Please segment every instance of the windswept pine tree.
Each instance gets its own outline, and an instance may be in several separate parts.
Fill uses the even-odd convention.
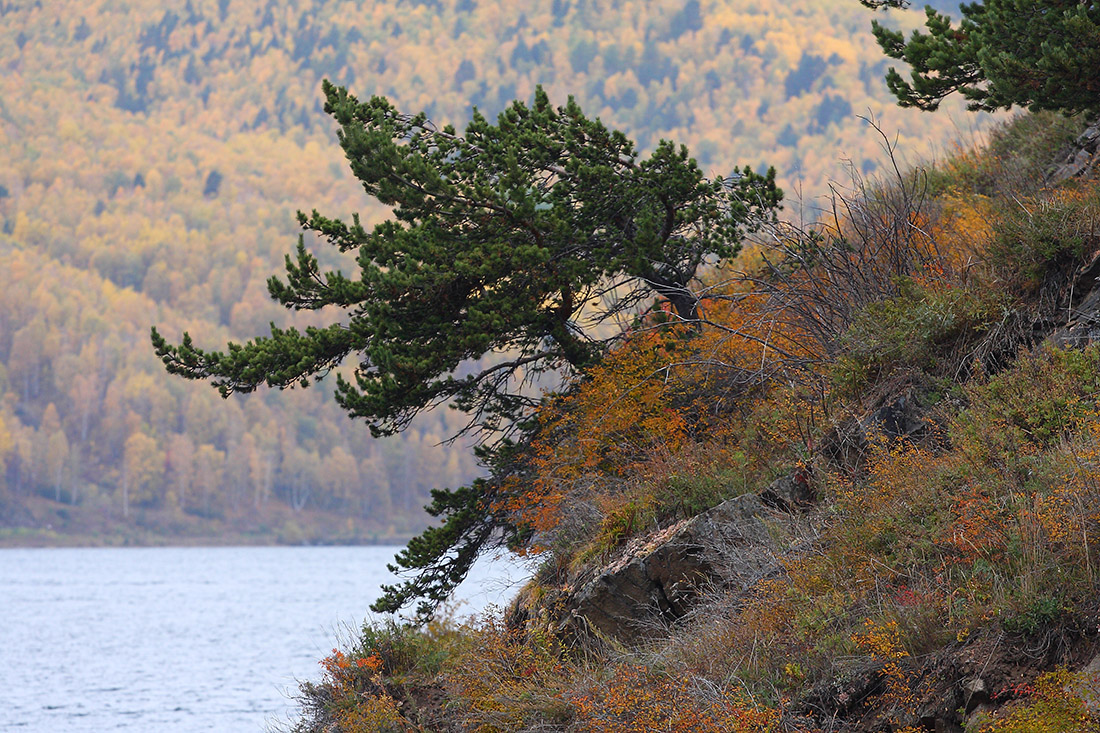
[[[685,147],[662,141],[650,156],[642,158],[628,137],[586,117],[574,100],[555,108],[540,87],[531,106],[515,101],[493,124],[476,112],[462,135],[451,126],[436,127],[424,114],[404,114],[381,96],[362,102],[342,88],[325,83],[326,109],[340,125],[339,138],[353,173],[368,194],[393,210],[393,217],[367,230],[356,215],[350,224],[318,214],[299,214],[300,223],[332,246],[356,256],[358,276],[322,268],[300,239],[295,258],[286,258],[287,280],[270,279],[270,295],[287,308],[317,310],[335,305],[342,315],[330,324],[305,330],[281,329],[219,352],[202,350],[185,333],[179,345],[170,345],[154,328],[151,340],[170,373],[211,381],[224,396],[261,387],[307,386],[350,358],[357,367],[351,380],[337,374],[336,398],[352,417],[363,418],[376,437],[400,432],[421,412],[446,402],[469,416],[468,428],[509,440],[541,401],[536,381],[547,372],[573,378],[597,362],[622,329],[607,329],[609,319],[628,319],[655,297],[669,301],[677,320],[693,328],[699,321],[699,297],[693,288],[699,268],[709,259],[734,256],[746,234],[774,216],[782,195],[772,170],[761,176],[747,167],[728,177],[707,179]],[[485,497],[489,484],[483,481],[457,491],[437,491],[430,512],[445,519],[443,527],[430,529],[397,559],[400,565],[429,575],[413,581],[415,593],[392,591],[381,607],[397,607],[417,596],[429,596],[428,610],[461,581],[480,548],[501,528]],[[507,442],[485,454],[491,466],[508,454]],[[488,366],[470,370],[465,367],[484,359]]]
[[[896,69],[890,69],[885,80],[901,106],[935,111],[946,96],[957,92],[967,100],[971,109],[994,110],[1016,106],[1039,110],[1095,113],[1100,107],[1100,5],[1074,0],[986,0],[960,6],[962,16],[957,24],[946,14],[927,7],[926,32],[914,31],[908,41],[901,32],[873,23],[875,36],[887,56],[907,63],[912,71],[908,82]],[[909,0],[860,0],[869,7],[907,8]]]

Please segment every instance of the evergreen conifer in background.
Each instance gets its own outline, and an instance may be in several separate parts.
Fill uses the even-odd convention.
[[[949,16],[927,7],[926,32],[915,31],[907,42],[903,34],[873,22],[874,34],[887,56],[907,63],[912,71],[907,82],[897,70],[890,69],[885,80],[901,106],[934,111],[945,97],[956,91],[969,101],[970,109],[995,110],[1019,106],[1037,110],[1053,110],[1069,114],[1080,112],[1095,113],[1100,107],[1100,3],[1075,0],[987,0],[961,6],[961,18],[956,25]],[[867,7],[908,7],[908,0],[860,0]]]

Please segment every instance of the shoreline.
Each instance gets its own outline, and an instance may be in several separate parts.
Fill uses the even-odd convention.
[[[141,548],[164,547],[243,547],[266,546],[277,547],[372,546],[389,546],[404,547],[412,535],[401,535],[355,538],[341,538],[292,541],[273,534],[262,534],[232,533],[228,535],[190,536],[161,535],[152,533],[106,536],[90,534],[66,534],[46,529],[0,528],[0,549],[100,548],[121,547]]]

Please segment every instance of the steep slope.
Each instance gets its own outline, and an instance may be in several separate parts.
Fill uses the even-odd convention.
[[[963,151],[930,170],[905,172],[836,202],[843,216],[806,229],[783,225],[740,261],[716,270],[703,331],[679,336],[661,319],[643,326],[597,370],[546,406],[521,478],[499,498],[530,531],[522,550],[542,560],[534,578],[508,611],[459,624],[445,617],[419,631],[395,624],[365,627],[351,647],[325,659],[322,682],[303,685],[301,730],[838,731],[1094,731],[1100,729],[1100,579],[1094,565],[1100,546],[1100,348],[1096,341],[1100,184],[1094,177],[1053,181],[1047,174],[1083,121],[1022,115],[978,149]]]

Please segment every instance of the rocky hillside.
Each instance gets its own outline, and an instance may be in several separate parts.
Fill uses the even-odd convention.
[[[538,563],[534,578],[508,609],[463,622],[444,616],[419,630],[396,623],[368,625],[351,645],[324,660],[322,681],[302,686],[300,730],[549,731],[1100,731],[1100,386],[1100,182],[1094,176],[1096,128],[1058,117],[1022,116],[996,131],[985,144],[932,165],[864,182],[836,201],[835,216],[808,227],[781,224],[738,258],[708,274],[707,328],[689,339],[677,338],[658,322],[638,330],[597,369],[543,409],[523,488],[508,507],[531,530],[522,550]]]

